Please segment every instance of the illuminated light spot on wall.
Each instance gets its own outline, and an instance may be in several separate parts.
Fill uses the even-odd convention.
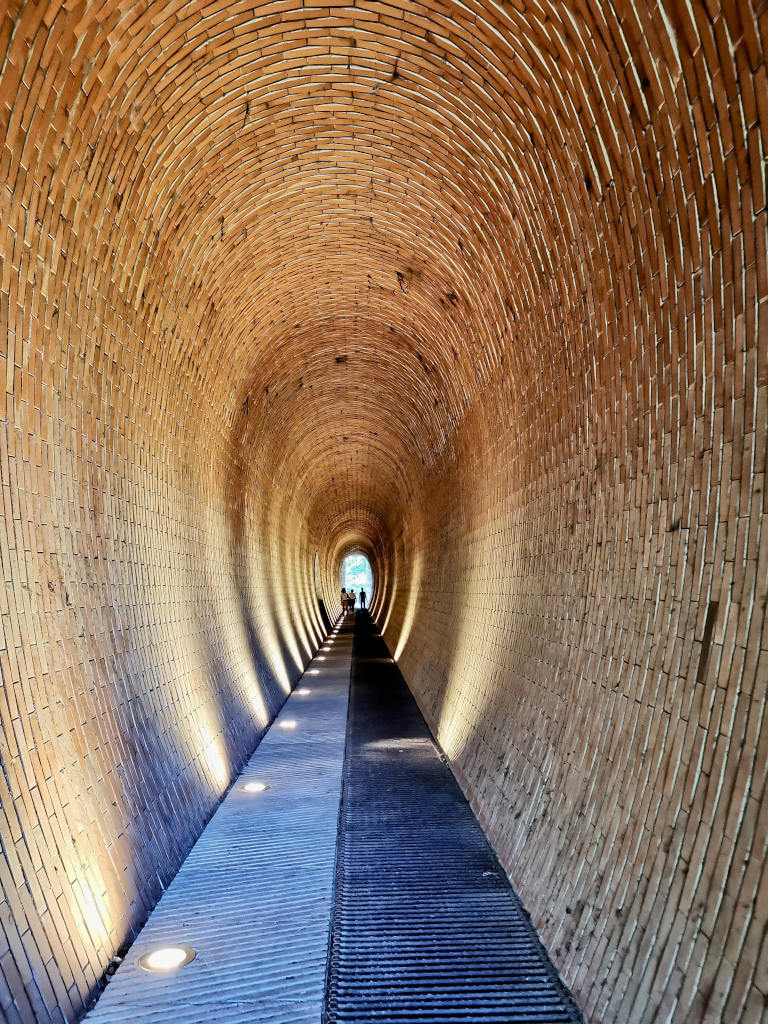
[[[395,604],[395,596],[398,592],[398,585],[399,575],[396,566],[392,576],[392,587],[387,592],[387,608],[383,619],[383,623],[381,628],[382,634],[386,634],[390,621]]]
[[[255,680],[248,688],[247,694],[248,700],[254,720],[263,728],[269,722],[269,713],[264,698],[262,689]]]
[[[229,782],[230,774],[230,769],[223,751],[221,739],[212,736],[209,728],[205,725],[202,730],[207,741],[203,747],[202,753],[204,761],[213,777],[218,788],[222,788]]]
[[[306,661],[302,656],[297,635],[297,625],[291,616],[287,602],[283,599],[279,603],[277,609],[277,621],[283,642],[287,648],[295,668],[302,672]],[[307,658],[311,657],[311,651],[307,642]]]
[[[95,946],[99,947],[108,941],[110,915],[102,897],[97,892],[89,876],[99,873],[97,868],[91,868],[73,882],[73,889],[79,917],[79,931],[88,935]]]
[[[291,681],[286,666],[281,662],[273,665],[273,673],[277,680],[281,688],[286,694],[290,693],[291,685]]]
[[[287,695],[291,691],[291,679],[276,635],[273,630],[263,641],[262,649],[271,673],[277,681],[280,687]]]
[[[308,634],[305,628],[305,616],[300,616],[294,625],[298,634],[299,641],[304,649],[306,660],[311,659],[313,648]]]
[[[456,616],[452,641],[452,655],[449,668],[444,680],[444,693],[436,728],[437,738],[450,760],[459,759],[479,724],[483,713],[483,703],[477,700],[472,681],[476,678],[478,638],[476,629],[472,620],[471,608],[475,606],[475,601],[469,601],[459,610]],[[486,598],[487,578],[483,568],[492,555],[481,552],[477,565],[465,576],[465,585],[470,594],[477,595],[476,601],[481,602]],[[507,564],[512,573],[518,572],[518,563],[512,552],[507,554]]]
[[[410,585],[406,608],[399,636],[394,653],[395,662],[399,659],[408,641],[415,616],[419,593],[419,589],[421,578],[421,559],[418,555],[413,558]]]
[[[449,760],[453,761],[458,758],[465,746],[467,735],[467,730],[456,705],[450,710],[447,706],[443,712],[437,732],[438,741]]]

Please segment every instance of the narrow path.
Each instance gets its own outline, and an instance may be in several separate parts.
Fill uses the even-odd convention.
[[[86,1021],[92,1024],[354,1024],[529,1022],[556,1024],[581,1020],[429,733],[417,707],[369,616],[358,614],[355,626],[350,618],[329,638],[207,827]],[[196,958],[173,971],[148,972],[138,962],[146,954],[168,945],[193,948]],[[270,787],[260,793],[242,789],[250,780]]]
[[[367,616],[357,616],[327,1007],[328,1024],[365,1024],[372,1021],[401,1022],[534,1022],[557,1024],[581,1020],[475,818],[431,736],[419,710],[376,627]]]
[[[323,1009],[347,715],[352,639],[351,628],[318,654],[204,831],[87,1019],[89,1024],[319,1024]],[[173,971],[149,973],[138,965],[140,957],[151,950],[183,944],[195,949],[195,960]],[[270,786],[265,792],[245,792],[242,787],[251,780]]]

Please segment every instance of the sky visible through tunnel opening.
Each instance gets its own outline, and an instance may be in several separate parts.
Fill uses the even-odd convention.
[[[373,592],[374,580],[371,566],[368,560],[363,554],[357,553],[346,555],[342,562],[340,572],[340,586],[348,590],[352,588],[358,595],[361,588],[365,590],[369,603]]]

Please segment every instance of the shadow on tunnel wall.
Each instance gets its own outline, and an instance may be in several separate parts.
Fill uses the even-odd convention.
[[[333,626],[333,625],[327,613],[324,601],[320,598],[318,598],[318,606],[320,617],[326,632],[330,632]]]
[[[0,378],[3,382],[0,692],[0,1015],[16,1024],[76,1021],[110,961],[144,919],[322,632],[309,554],[322,549],[325,609],[337,608],[333,541],[375,541],[378,585],[373,613],[568,984],[593,1022],[764,1024],[766,1000],[766,668],[768,343],[766,6],[763,0],[375,3],[282,12],[267,5],[10,1],[0,7]]]

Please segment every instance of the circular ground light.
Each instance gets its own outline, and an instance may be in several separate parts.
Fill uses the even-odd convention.
[[[143,969],[152,973],[166,973],[186,965],[196,957],[196,951],[188,946],[180,944],[173,944],[153,949],[142,955],[138,961],[138,965]]]

